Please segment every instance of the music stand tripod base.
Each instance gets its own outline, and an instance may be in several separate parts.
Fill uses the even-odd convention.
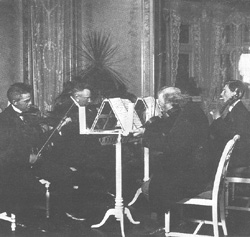
[[[108,210],[105,215],[103,219],[99,224],[95,224],[90,227],[93,228],[98,228],[102,226],[107,220],[111,215],[115,216],[116,220],[121,222],[120,223],[122,237],[125,237],[124,230],[124,213],[132,224],[140,224],[140,222],[138,221],[134,221],[131,214],[130,210],[128,208],[123,206],[122,189],[122,165],[121,154],[122,150],[121,147],[121,134],[119,134],[118,137],[116,145],[116,190],[115,207]]]

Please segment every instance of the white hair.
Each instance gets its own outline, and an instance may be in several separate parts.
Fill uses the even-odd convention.
[[[181,106],[191,99],[191,97],[190,96],[186,94],[182,94],[181,90],[179,88],[175,87],[162,87],[158,93],[158,98],[161,95],[164,100],[165,103],[168,102],[172,103],[174,105],[179,105]]]

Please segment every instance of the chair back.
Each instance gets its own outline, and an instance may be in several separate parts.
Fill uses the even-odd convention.
[[[224,180],[226,176],[227,172],[228,165],[231,157],[231,155],[236,143],[240,138],[240,135],[235,135],[232,139],[228,141],[222,153],[220,160],[215,177],[213,187],[212,198],[213,200],[217,200],[219,193],[220,190],[223,190],[224,186]]]

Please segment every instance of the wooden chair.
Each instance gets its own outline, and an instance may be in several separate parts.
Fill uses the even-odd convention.
[[[16,229],[17,224],[16,221],[16,216],[13,211],[5,211],[1,213],[0,214],[0,220],[3,220],[11,223],[11,230],[14,232]],[[50,191],[49,193],[50,182],[46,180],[42,179],[40,179],[39,182],[44,185],[46,189],[45,198],[45,204],[46,218],[49,218],[50,216],[49,202],[50,200]],[[22,227],[22,224],[18,224],[21,225]],[[11,207],[10,209],[12,209]]]
[[[240,137],[239,135],[235,135],[233,139],[229,140],[225,147],[220,160],[215,177],[213,185],[212,190],[204,192],[194,198],[186,199],[181,200],[178,204],[190,205],[203,206],[211,207],[212,211],[212,221],[204,220],[191,219],[189,220],[198,224],[196,228],[193,233],[189,233],[171,232],[170,229],[170,209],[165,215],[165,236],[196,236],[210,236],[208,235],[199,235],[198,233],[201,228],[204,224],[209,224],[213,226],[213,236],[218,237],[219,235],[219,225],[222,226],[223,231],[225,236],[227,233],[227,229],[225,219],[224,196],[224,184],[225,186],[224,180],[226,176],[228,164],[230,159],[230,157],[236,142]],[[218,205],[220,210],[220,222],[218,216]]]
[[[49,193],[50,182],[44,179],[40,179],[39,182],[45,186],[46,190],[45,196],[46,202],[45,210],[46,212],[46,218],[49,218],[50,216],[50,191]]]
[[[4,212],[0,213],[0,220],[2,220],[7,221],[11,223],[11,230],[14,231],[15,231],[16,227],[16,217],[14,213],[7,214],[7,212]]]
[[[238,194],[235,192],[236,185],[240,184],[247,185],[245,184],[250,185],[250,167],[241,167],[232,170],[228,172],[228,174],[225,180],[226,186],[225,201],[226,215],[228,215],[228,210],[246,211],[250,211],[250,197],[248,193],[248,195],[244,195],[244,193]]]

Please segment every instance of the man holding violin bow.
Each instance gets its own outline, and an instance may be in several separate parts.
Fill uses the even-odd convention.
[[[52,183],[50,187],[52,207],[54,207],[54,212],[59,211],[59,215],[67,213],[65,209],[70,199],[70,189],[73,189],[74,173],[69,167],[54,163],[54,162],[37,154],[32,152],[38,150],[35,148],[40,148],[48,135],[47,133],[51,133],[50,128],[45,122],[43,118],[39,118],[39,114],[28,114],[32,107],[31,97],[32,91],[31,86],[24,83],[16,83],[11,85],[7,92],[9,103],[8,107],[0,114],[0,162],[1,190],[4,194],[9,206],[14,208],[22,214],[26,210],[28,211],[30,207],[43,204],[45,205],[45,195],[46,189],[44,185],[39,182],[39,179],[45,179]]]
[[[26,112],[31,108],[31,87],[23,83],[15,83],[8,90],[7,95],[9,102],[8,106],[0,115],[0,150],[1,182],[2,186],[1,189],[6,195],[6,199],[14,206],[21,209],[35,200],[41,197],[45,197],[45,187],[39,181],[33,173],[31,165],[35,163],[37,159],[37,157],[31,154],[32,148],[38,146],[41,136],[43,132],[38,123],[31,122],[30,119],[26,120]]]

